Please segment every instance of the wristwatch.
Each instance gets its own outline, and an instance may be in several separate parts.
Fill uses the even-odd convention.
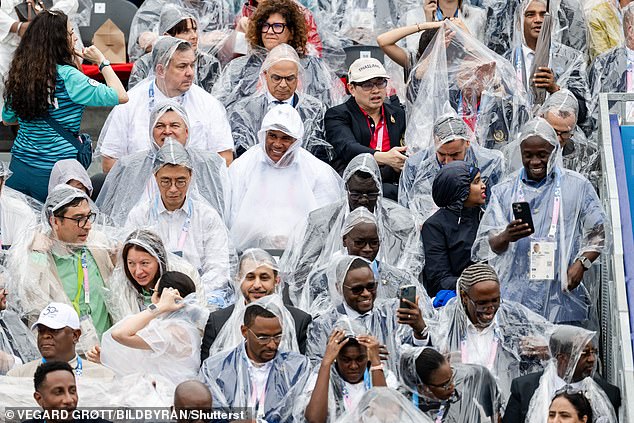
[[[111,62],[107,59],[105,59],[99,66],[99,70],[100,72],[104,69],[103,68],[111,65]]]
[[[158,306],[155,304],[151,304],[146,308],[153,314],[158,314],[159,310]]]
[[[589,270],[591,268],[592,264],[592,262],[586,257],[582,255],[577,260],[581,262],[582,265],[585,270]]]

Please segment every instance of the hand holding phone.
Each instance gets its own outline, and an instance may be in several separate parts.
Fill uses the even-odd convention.
[[[517,202],[512,204],[513,213],[515,220],[509,223],[509,224],[505,230],[510,241],[513,242],[530,235],[534,233],[535,231],[529,204],[526,202]]]
[[[400,303],[399,308],[413,308],[403,300],[407,300],[412,303],[416,304],[416,287],[413,285],[407,285],[409,286],[404,286],[400,288],[400,293],[399,297],[400,299]]]

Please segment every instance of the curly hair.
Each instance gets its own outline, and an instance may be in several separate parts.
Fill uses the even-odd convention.
[[[286,28],[292,35],[287,43],[294,48],[301,57],[306,53],[307,35],[308,30],[304,16],[298,5],[292,0],[267,0],[259,3],[257,8],[251,17],[251,22],[256,24],[248,25],[248,31],[246,36],[251,46],[256,46],[263,47],[261,28],[271,14],[280,13],[286,21]]]
[[[5,101],[22,120],[32,120],[46,114],[49,106],[53,101],[55,90],[57,74],[56,65],[68,65],[76,67],[73,58],[74,54],[69,42],[69,38],[67,26],[68,18],[63,12],[55,11],[42,11],[30,23],[15,52],[6,80],[4,97]]]

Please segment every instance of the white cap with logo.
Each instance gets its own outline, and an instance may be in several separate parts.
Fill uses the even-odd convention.
[[[374,78],[389,78],[389,77],[384,67],[379,60],[372,58],[361,58],[354,61],[350,66],[348,74],[348,82],[353,83],[365,82]]]
[[[42,310],[37,321],[32,325],[31,330],[32,330],[41,324],[51,329],[61,329],[68,326],[73,329],[80,329],[80,322],[78,314],[72,306],[62,303],[57,303],[55,302],[50,304]]]

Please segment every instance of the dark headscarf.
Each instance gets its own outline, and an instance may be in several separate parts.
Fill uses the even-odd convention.
[[[463,207],[464,201],[468,198],[470,190],[470,185],[480,171],[477,167],[471,165],[463,161],[454,161],[442,167],[434,180],[432,187],[432,197],[437,206],[441,208],[445,208],[459,213]]]

